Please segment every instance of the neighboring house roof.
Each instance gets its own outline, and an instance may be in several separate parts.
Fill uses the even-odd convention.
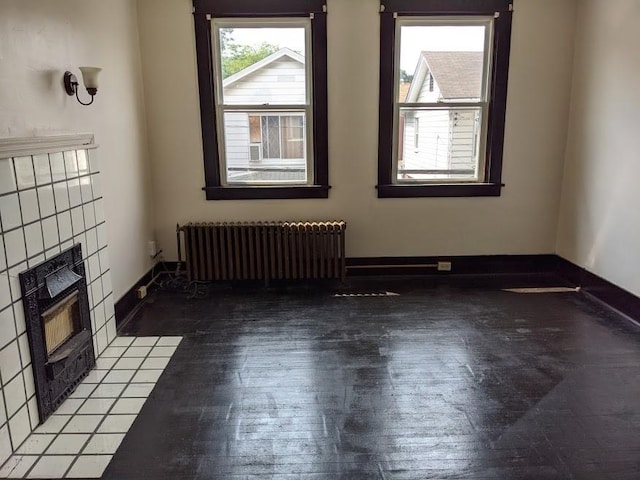
[[[412,84],[407,95],[407,102],[415,102],[422,88],[423,83],[427,77],[427,73],[431,71],[440,92],[441,97],[445,99],[458,99],[478,97],[481,87],[484,56],[483,52],[459,51],[423,51],[420,56]]]
[[[407,97],[408,92],[411,85],[411,83],[409,82],[403,82],[399,84],[399,102],[404,102]]]
[[[303,56],[287,48],[282,48],[276,52],[228,77],[223,82],[223,87],[227,87],[236,82],[246,77],[268,65],[286,56],[304,65],[305,60]]]

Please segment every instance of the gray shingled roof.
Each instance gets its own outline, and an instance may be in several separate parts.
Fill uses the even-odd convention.
[[[423,51],[422,54],[440,90],[442,97],[447,99],[468,98],[480,98],[483,64],[483,52],[455,51]]]

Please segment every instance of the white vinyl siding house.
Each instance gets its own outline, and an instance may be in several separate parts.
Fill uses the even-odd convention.
[[[399,160],[399,175],[408,178],[415,177],[417,171],[443,170],[447,171],[470,172],[476,168],[476,157],[481,120],[479,111],[471,109],[455,109],[455,103],[474,99],[475,90],[479,96],[483,56],[483,52],[422,52],[411,84],[407,93],[405,103],[442,103],[445,108],[438,110],[417,109],[404,111],[400,134],[401,148],[402,155]],[[443,174],[441,178],[447,178],[451,175]]]
[[[304,107],[306,90],[304,56],[284,48],[262,60],[223,80],[223,94],[226,104],[235,105],[300,105],[300,111],[240,112],[227,111],[224,115],[225,141],[225,158],[231,176],[234,169],[244,169],[258,166],[269,168],[287,167],[304,169],[306,148]]]

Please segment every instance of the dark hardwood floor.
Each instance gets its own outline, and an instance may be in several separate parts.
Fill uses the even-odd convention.
[[[133,321],[122,327],[123,335],[186,335],[180,346],[105,473],[106,480],[268,478],[339,479],[640,479],[640,328],[594,304],[577,293],[519,294],[500,291],[501,286],[560,284],[557,278],[504,277],[478,287],[475,279],[440,282],[426,278],[369,278],[350,280],[347,292],[396,292],[399,296],[369,297],[334,297],[331,286],[264,288],[205,287],[193,298],[184,291],[157,291]]]

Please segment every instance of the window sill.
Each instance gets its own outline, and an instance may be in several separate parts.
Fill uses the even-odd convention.
[[[403,184],[377,185],[378,198],[405,198],[428,197],[474,197],[489,196],[493,197],[500,196],[503,185],[497,184],[483,184],[438,184],[428,185],[424,184],[412,185]]]
[[[312,185],[310,186],[272,186],[258,187],[254,186],[248,187],[232,187],[228,186],[222,187],[204,187],[203,189],[206,193],[206,200],[248,200],[271,199],[296,199],[319,198],[328,198],[330,186],[318,185]]]

